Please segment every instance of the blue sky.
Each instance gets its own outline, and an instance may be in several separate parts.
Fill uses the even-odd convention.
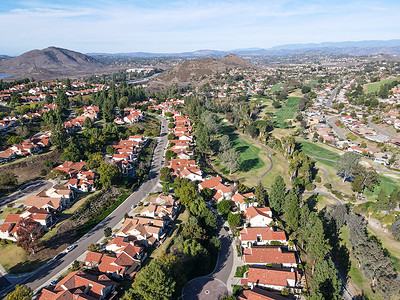
[[[56,46],[82,52],[107,52],[111,53],[144,51],[149,52],[181,52],[202,49],[224,50],[254,47],[268,48],[274,46],[284,44],[335,41],[353,41],[379,39],[385,40],[400,38],[400,1],[396,0],[379,1],[375,0],[356,1],[334,0],[255,0],[251,1],[219,0],[178,1],[164,0],[117,0],[113,1],[97,0],[72,0],[68,1],[56,0],[0,0],[0,54],[17,55],[30,50]]]

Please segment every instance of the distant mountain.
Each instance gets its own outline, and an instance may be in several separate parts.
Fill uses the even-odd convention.
[[[275,46],[267,50],[286,49],[305,49],[326,48],[331,47],[336,48],[359,47],[366,47],[370,48],[381,47],[391,47],[400,46],[400,39],[395,39],[391,40],[384,41],[380,40],[376,40],[356,41],[332,42],[313,43],[297,44],[288,44]]]
[[[255,68],[257,67],[242,58],[234,54],[228,54],[219,60],[212,58],[193,59],[185,61],[169,69],[157,76],[151,84],[153,86],[164,86],[174,84],[181,84],[183,85],[191,83],[197,84],[203,80],[208,80],[212,75],[236,68]]]
[[[335,42],[312,43],[300,44],[290,44],[275,46],[267,49],[259,48],[246,48],[227,51],[209,50],[199,50],[191,52],[173,53],[157,53],[143,52],[121,53],[110,54],[108,53],[88,53],[88,55],[95,56],[121,56],[142,58],[143,57],[180,57],[185,58],[208,57],[219,58],[232,53],[241,56],[260,56],[283,55],[310,54],[327,53],[345,55],[374,55],[381,54],[400,55],[400,39],[392,39],[394,40],[383,41],[379,40],[357,41]]]
[[[92,57],[81,53],[65,49],[53,47],[49,47],[41,50],[33,50],[16,57],[8,58],[0,61],[0,73],[14,75],[13,77],[34,77],[37,79],[49,79],[58,76],[60,77],[91,73],[101,68],[102,64]]]

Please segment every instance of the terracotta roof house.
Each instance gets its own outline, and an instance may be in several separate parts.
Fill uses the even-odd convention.
[[[200,183],[199,182],[198,188],[199,186],[199,190],[201,190],[205,188],[214,189],[218,184],[222,182],[222,178],[219,176],[208,179]]]
[[[284,245],[288,245],[286,238],[285,231],[276,230],[272,227],[246,227],[240,231],[240,239],[242,243],[242,247],[247,248],[253,245],[257,246],[264,245],[269,245],[272,241],[279,242]]]
[[[232,196],[232,200],[239,209],[240,211],[244,211],[251,206],[256,206],[259,204],[256,202],[249,200],[254,198],[254,194],[251,192],[252,193],[241,194],[238,192],[237,192]]]
[[[250,267],[249,269],[247,281],[248,286],[252,287],[257,286],[268,288],[281,291],[285,288],[296,288],[296,278],[297,280],[296,272],[290,270],[279,270],[259,268]]]
[[[280,264],[284,267],[297,267],[296,257],[294,252],[283,252],[280,247],[252,247],[250,248],[244,249],[242,258],[244,263],[248,265],[256,265],[263,266],[267,264]]]
[[[251,206],[246,209],[245,213],[246,221],[252,227],[263,227],[267,226],[273,221],[271,208],[267,207],[257,207]]]
[[[238,300],[286,300],[289,298],[284,297],[280,294],[279,294],[259,288],[255,287],[252,288],[254,289],[248,290],[243,290],[241,294],[238,296]]]
[[[72,299],[79,299],[92,300],[97,299],[101,300],[105,299],[115,291],[115,289],[118,285],[116,282],[112,281],[104,274],[99,276],[90,274],[82,271],[76,271],[69,274],[52,288],[44,288],[37,300]]]
[[[132,218],[127,218],[121,228],[116,234],[118,236],[133,238],[142,243],[146,246],[156,244],[163,234],[164,224],[165,226],[165,221],[161,219],[157,218],[149,218],[141,216],[136,216]]]
[[[140,268],[140,260],[135,260],[129,255],[125,252],[121,252],[115,255],[105,254],[102,256],[100,264],[97,267],[100,272],[112,275],[114,277],[118,278],[122,278],[126,276],[130,277],[134,277],[136,273]]]
[[[91,268],[97,267],[100,264],[103,253],[96,252],[90,251],[89,250],[84,260],[86,266],[90,267]]]

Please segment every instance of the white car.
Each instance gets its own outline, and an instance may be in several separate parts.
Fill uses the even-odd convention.
[[[74,245],[69,246],[66,250],[66,253],[69,253],[70,252],[78,246],[76,244]]]

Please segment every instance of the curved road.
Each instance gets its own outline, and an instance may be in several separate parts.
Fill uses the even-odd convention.
[[[58,274],[64,270],[79,257],[86,252],[88,246],[93,243],[96,243],[104,237],[104,228],[108,227],[112,228],[119,224],[125,214],[131,212],[131,206],[139,202],[151,192],[153,192],[159,182],[160,170],[164,162],[164,149],[167,145],[168,125],[167,119],[157,116],[162,125],[160,137],[156,139],[158,142],[154,152],[154,156],[150,172],[147,181],[142,184],[137,191],[132,194],[116,209],[107,217],[75,243],[77,247],[69,253],[59,260],[51,260],[47,263],[24,279],[18,284],[25,284],[33,290],[37,290],[42,287],[55,278]],[[12,290],[15,286],[11,286],[0,293],[0,298],[4,298],[6,294]]]

